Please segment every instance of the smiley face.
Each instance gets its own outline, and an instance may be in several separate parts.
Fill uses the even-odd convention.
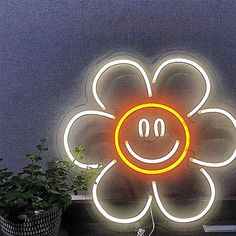
[[[169,171],[177,167],[184,159],[186,155],[189,148],[190,142],[190,136],[189,129],[185,121],[179,113],[173,109],[165,105],[156,103],[148,103],[136,106],[126,112],[120,119],[116,127],[115,132],[115,145],[117,153],[124,162],[128,166],[136,171],[146,174],[161,174]],[[159,113],[162,111],[167,114],[171,117],[175,119],[177,123],[181,126],[180,128],[183,132],[184,138],[175,139],[170,149],[165,152],[166,154],[161,156],[157,149],[155,157],[149,157],[143,153],[141,154],[136,151],[129,142],[128,138],[126,138],[127,128],[122,130],[126,123],[128,119],[132,118],[136,113],[142,114],[146,114],[151,113]],[[158,140],[159,137],[163,139],[166,135],[166,123],[164,119],[158,116],[153,123],[153,136]],[[148,139],[150,135],[151,129],[150,121],[146,118],[141,118],[138,122],[138,127],[137,132],[140,139],[144,138]],[[138,164],[152,164],[151,168],[143,167],[143,165]],[[150,145],[150,149],[151,147],[150,142],[146,142],[147,145]],[[165,163],[169,165],[159,165]],[[132,125],[132,123],[128,125]],[[171,131],[170,134],[171,137]]]
[[[180,141],[178,140],[176,140],[174,145],[172,149],[165,155],[161,157],[154,158],[150,158],[144,157],[136,153],[130,145],[128,140],[126,140],[125,143],[125,145],[129,153],[136,159],[144,163],[151,163],[149,164],[161,163],[168,160],[169,159],[175,154],[179,146]],[[148,120],[144,118],[143,118],[139,120],[138,124],[138,128],[139,136],[148,138],[150,135],[150,124]],[[165,135],[166,128],[164,127],[166,126],[164,120],[161,118],[157,118],[154,122],[154,136],[157,137],[164,137]],[[145,128],[145,133],[144,135],[143,129],[143,125]]]

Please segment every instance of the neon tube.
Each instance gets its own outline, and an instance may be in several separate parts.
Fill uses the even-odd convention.
[[[235,149],[232,155],[226,160],[222,162],[216,163],[209,162],[205,162],[200,160],[198,160],[194,158],[189,158],[190,161],[196,164],[207,167],[218,168],[223,167],[228,165],[233,161],[235,160],[236,156],[236,149]]]
[[[172,215],[166,210],[161,201],[158,193],[157,186],[155,181],[152,181],[153,190],[154,194],[157,204],[164,215],[169,219],[175,222],[180,223],[188,223],[196,221],[200,219],[208,213],[212,206],[214,202],[216,193],[214,184],[211,178],[207,172],[202,167],[200,170],[203,174],[208,182],[209,186],[210,186],[211,194],[210,199],[207,205],[202,212],[192,217],[186,218],[182,218],[176,217]]]
[[[127,140],[125,141],[125,145],[130,154],[136,159],[142,162],[147,163],[160,163],[165,161],[171,158],[176,152],[179,146],[179,140],[176,140],[175,144],[171,151],[166,155],[160,158],[156,159],[150,159],[144,158],[140,156],[136,153],[133,150],[129,144]]]
[[[72,126],[76,120],[84,116],[90,115],[94,115],[103,116],[107,118],[114,119],[116,117],[108,113],[97,111],[91,110],[87,110],[89,111],[83,111],[78,113],[73,117],[72,118],[67,125],[64,133],[64,137],[63,142],[64,140],[64,146],[66,153],[72,162],[78,166],[82,168],[98,168],[99,165],[97,164],[88,164],[90,165],[84,164],[82,163],[75,159],[75,158],[71,152],[69,147],[68,140],[69,133]]]
[[[142,120],[141,118],[138,124],[138,128],[140,137],[143,137],[144,136],[143,133],[143,123],[145,124],[145,137],[148,137],[150,133],[150,125],[148,120],[143,118]]]
[[[98,185],[102,178],[106,173],[106,172],[118,161],[114,160],[108,164],[101,172],[98,176],[95,181],[95,183],[93,186],[92,194],[93,196],[93,200],[95,204],[95,205],[101,214],[107,219],[113,222],[119,223],[122,224],[127,224],[136,222],[140,220],[147,212],[151,204],[152,200],[152,196],[150,194],[149,196],[145,206],[141,212],[137,215],[133,217],[124,219],[119,218],[112,216],[105,211],[102,207],[98,199],[97,195],[97,191]]]
[[[236,147],[232,155],[226,160],[222,162],[215,163],[198,160],[194,158],[189,158],[190,161],[196,164],[198,164],[202,166],[216,168],[223,167],[228,165],[235,160],[236,156]],[[201,110],[197,113],[201,114],[212,113],[218,113],[223,115],[230,120],[234,127],[235,129],[236,127],[236,121],[234,117],[228,112],[222,109],[215,108],[212,108],[208,109]]]
[[[214,113],[218,113],[223,115],[228,118],[231,122],[233,125],[235,129],[236,127],[236,121],[232,114],[231,114],[228,112],[222,109],[216,108],[211,108],[209,109],[205,109],[201,110],[198,112],[199,114]]]
[[[160,137],[158,136],[164,137],[165,133],[165,123],[163,119],[159,118],[157,118],[154,123],[154,133],[156,137]],[[160,128],[161,132],[160,130],[160,136],[159,133],[159,125],[160,123]]]
[[[95,77],[92,85],[92,89],[93,95],[96,101],[100,107],[104,110],[106,110],[106,108],[104,104],[102,103],[97,94],[97,85],[98,81],[103,73],[108,69],[113,66],[118,65],[124,64],[133,66],[134,67],[141,73],[144,79],[149,97],[152,97],[152,94],[151,85],[147,75],[143,68],[136,62],[134,61],[122,59],[123,60],[118,60],[112,61],[104,65],[98,72]]]
[[[178,166],[184,159],[188,151],[190,143],[190,133],[187,125],[184,119],[173,109],[167,106],[162,104],[152,103],[145,103],[147,104],[142,104],[132,108],[125,113],[120,119],[116,127],[115,132],[114,141],[115,139],[115,146],[118,154],[121,158],[126,164],[128,166],[138,172],[146,174],[161,174],[170,171]],[[183,127],[185,134],[185,144],[183,152],[181,154],[177,160],[169,166],[159,169],[154,170],[152,169],[144,169],[137,166],[130,162],[126,157],[122,151],[120,146],[119,139],[120,131],[123,124],[127,118],[135,112],[145,108],[158,108],[163,109],[169,112],[175,116],[181,123]]]
[[[202,67],[195,62],[191,60],[183,58],[173,58],[162,63],[157,69],[155,73],[153,78],[152,82],[154,85],[161,71],[167,66],[174,63],[181,63],[190,65],[197,69],[201,74],[203,77],[205,81],[206,86],[205,93],[202,99],[198,105],[191,111],[187,114],[187,117],[191,117],[192,116],[204,105],[208,98],[211,90],[210,82],[209,78],[207,74]]]

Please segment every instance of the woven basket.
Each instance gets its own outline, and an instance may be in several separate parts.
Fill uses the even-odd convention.
[[[19,220],[15,221],[10,221],[0,216],[0,223],[2,234],[2,235],[7,236],[57,236],[59,230],[61,219],[62,210],[57,208],[53,208],[47,211],[43,211],[36,215],[29,218],[25,218],[19,222]]]

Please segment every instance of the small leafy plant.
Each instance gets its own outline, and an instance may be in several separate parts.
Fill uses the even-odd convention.
[[[42,139],[39,145],[36,146],[36,152],[33,154],[27,154],[26,156],[31,163],[24,167],[20,172],[15,175],[11,172],[9,172],[5,169],[0,170],[0,215],[9,219],[15,219],[20,216],[29,217],[43,210],[47,210],[54,207],[65,208],[71,203],[71,192],[77,193],[79,191],[84,190],[84,191],[88,190],[88,182],[92,180],[97,170],[89,169],[81,172],[75,176],[71,173],[74,166],[73,162],[63,161],[53,161],[45,171],[39,164],[43,156],[48,149],[45,144],[47,140]],[[77,158],[83,158],[85,151],[85,149],[79,145],[74,150]]]
[[[8,168],[3,168],[5,169],[0,169],[0,200],[4,195],[10,188],[11,187],[9,181],[9,176],[10,178],[13,174],[13,172],[10,172],[6,169]],[[0,205],[0,209],[2,205],[3,204],[1,200]],[[2,159],[0,159],[0,162],[4,160]]]

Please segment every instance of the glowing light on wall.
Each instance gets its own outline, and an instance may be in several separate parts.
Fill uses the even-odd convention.
[[[233,125],[235,129],[236,127],[236,121],[232,114],[231,114],[228,112],[222,109],[216,108],[212,108],[208,109],[201,110],[197,113],[201,114],[212,113],[218,113],[223,115],[228,118],[231,122]]]
[[[200,219],[206,215],[209,211],[214,203],[216,192],[214,184],[211,178],[207,172],[202,167],[200,170],[203,174],[208,182],[209,186],[210,186],[211,194],[210,199],[207,205],[202,212],[192,217],[186,218],[182,218],[176,217],[172,215],[166,210],[161,201],[159,196],[157,186],[155,181],[152,182],[153,190],[156,201],[160,209],[165,216],[169,219],[175,222],[182,223],[187,223],[196,221]]]
[[[190,144],[190,135],[188,127],[186,123],[182,117],[176,111],[169,107],[162,104],[152,103],[145,103],[147,104],[142,104],[135,107],[134,107],[126,112],[121,118],[116,126],[115,135],[114,140],[115,138],[115,145],[117,152],[121,158],[126,164],[126,165],[135,170],[138,172],[146,174],[161,174],[170,171],[175,168],[182,162],[186,155]],[[152,170],[148,169],[144,169],[135,165],[128,160],[122,151],[120,146],[120,142],[119,138],[120,130],[123,124],[128,117],[135,112],[145,108],[159,108],[165,110],[169,112],[177,118],[183,127],[185,134],[185,146],[183,151],[179,158],[172,164],[164,168],[160,169]]]
[[[236,156],[236,147],[232,155],[226,160],[222,162],[215,163],[198,160],[194,158],[190,158],[189,160],[194,163],[207,167],[211,167],[216,168],[223,167],[228,165],[235,160]],[[236,127],[236,121],[234,117],[228,112],[222,109],[214,108],[210,108],[212,109],[207,109],[201,110],[197,113],[201,114],[214,113],[218,113],[225,116],[226,118],[230,120],[234,127],[235,129]]]
[[[147,94],[147,100],[125,112],[115,124],[114,142],[117,154],[128,167],[130,171],[136,171],[141,173],[145,177],[146,174],[151,175],[165,174],[167,172],[177,168],[187,155],[190,145],[190,132],[186,122],[180,114],[174,109],[162,104],[156,103],[156,99],[152,98],[152,88],[156,83],[161,72],[169,65],[174,64],[178,65],[180,64],[189,65],[196,69],[202,76],[206,84],[205,92],[199,103],[186,115],[188,119],[198,112],[199,115],[203,114],[214,113],[225,116],[232,124],[235,131],[236,127],[236,121],[232,114],[222,109],[214,108],[199,110],[206,102],[211,90],[210,81],[208,76],[204,69],[194,61],[181,57],[174,57],[163,62],[157,69],[154,74],[151,85],[147,74],[141,66],[136,61],[125,59],[115,60],[108,63],[101,67],[95,77],[92,86],[92,94],[100,108],[106,111],[106,107],[97,95],[97,90],[98,82],[102,75],[109,69],[117,65],[131,66],[138,70],[142,76]],[[155,159],[150,157],[144,157],[145,153],[141,155],[134,151],[135,145],[131,145],[127,138],[119,139],[121,130],[126,119],[139,110],[141,116],[138,123],[138,131],[136,125],[136,130],[138,133],[141,141],[146,141],[145,145],[150,143],[148,137],[152,134],[152,127],[155,132],[153,137],[159,140],[164,137],[167,133],[172,134],[165,131],[170,128],[166,126],[165,121],[159,115],[155,117],[153,127],[150,126],[148,115],[145,112],[145,119],[141,113],[145,108],[156,108],[164,110],[177,119],[177,123],[181,125],[181,128],[184,132],[184,143],[181,137],[176,139],[171,150],[165,155],[161,157],[155,157]],[[150,208],[153,196],[149,195],[143,208],[138,214],[129,218],[119,218],[111,215],[101,205],[98,198],[98,188],[101,183],[102,179],[115,164],[120,164],[115,160],[113,160],[104,167],[98,175],[92,189],[92,195],[94,203],[99,212],[107,219],[113,222],[121,224],[126,224],[133,223],[140,220],[147,212]],[[191,217],[187,218],[177,217],[167,211],[162,202],[158,190],[156,181],[152,181],[153,193],[157,204],[162,213],[170,220],[177,223],[190,223],[199,220],[209,212],[213,205],[216,195],[216,190],[212,179],[206,170],[201,168],[199,172],[204,176],[207,181],[210,188],[210,197],[208,202],[201,212]],[[88,164],[82,163],[75,158],[70,150],[68,141],[69,135],[74,123],[83,117],[92,115],[113,120],[117,117],[113,115],[102,111],[88,110],[79,112],[70,119],[65,129],[63,140],[65,151],[71,161],[76,165],[82,168],[97,168],[100,164]],[[236,147],[231,156],[224,161],[216,163],[207,162],[192,158],[188,158],[192,163],[203,166],[213,168],[217,168],[226,166],[233,162],[236,158]],[[153,165],[158,165],[159,163],[163,163],[174,156],[176,157],[173,162],[166,167],[154,169]],[[137,166],[144,163],[152,165],[152,169],[145,169]],[[134,165],[132,160],[139,164]],[[129,155],[129,159],[124,155]]]
[[[155,137],[160,137],[158,136],[163,137],[164,137],[165,133],[165,123],[163,119],[159,118],[157,118],[154,123],[154,131]],[[160,135],[159,132],[159,124],[160,126]]]
[[[152,196],[150,195],[149,194],[148,199],[145,206],[141,212],[137,215],[133,217],[124,219],[119,218],[112,216],[105,211],[101,205],[98,199],[97,195],[97,191],[98,185],[100,182],[102,178],[106,173],[116,162],[116,160],[114,160],[108,164],[101,172],[96,179],[95,183],[93,186],[92,194],[93,196],[93,200],[97,208],[102,215],[107,219],[113,222],[119,223],[122,224],[128,224],[136,222],[140,220],[147,212],[148,211],[152,201]]]
[[[189,158],[190,161],[197,164],[207,167],[217,168],[226,166],[228,165],[235,160],[236,156],[236,149],[235,149],[232,155],[226,160],[222,162],[216,163],[201,161],[194,158]]]
[[[155,84],[158,77],[161,71],[167,66],[171,64],[176,64],[180,63],[193,66],[196,69],[200,72],[203,77],[205,81],[206,86],[205,93],[202,99],[198,105],[190,112],[187,115],[187,117],[191,117],[192,116],[204,105],[208,98],[211,90],[210,82],[209,78],[207,74],[201,66],[195,62],[191,60],[184,58],[173,58],[164,62],[160,65],[156,71],[152,80],[152,83]]]
[[[150,97],[152,97],[152,92],[150,83],[147,75],[143,68],[136,62],[131,60],[121,59],[123,60],[118,60],[112,61],[104,65],[98,72],[95,77],[93,82],[92,89],[93,95],[96,101],[100,107],[104,110],[106,110],[106,108],[104,104],[102,103],[97,94],[97,85],[98,81],[104,72],[110,68],[117,65],[129,65],[135,67],[142,75],[145,82],[149,98]]]
[[[140,137],[144,137],[143,132],[143,124],[145,124],[145,137],[148,137],[150,133],[150,125],[148,120],[143,118],[138,122],[138,128]]]
[[[146,163],[154,164],[155,163],[160,163],[166,161],[172,157],[176,152],[179,146],[179,140],[176,140],[176,141],[173,148],[172,149],[168,154],[160,158],[155,159],[151,158],[149,159],[142,157],[133,151],[133,150],[129,144],[129,143],[126,139],[125,144],[125,145],[130,154],[135,158],[140,161]]]
[[[70,159],[73,163],[81,168],[87,169],[88,168],[98,168],[99,165],[97,164],[84,164],[75,159],[75,158],[71,152],[70,149],[68,142],[68,138],[70,130],[75,121],[84,116],[92,115],[96,115],[101,116],[112,119],[116,119],[114,118],[116,117],[108,113],[97,111],[91,110],[87,110],[89,111],[84,111],[80,112],[73,117],[71,119],[68,123],[65,130],[64,135],[64,140],[63,138],[64,144],[64,146],[66,153]]]

